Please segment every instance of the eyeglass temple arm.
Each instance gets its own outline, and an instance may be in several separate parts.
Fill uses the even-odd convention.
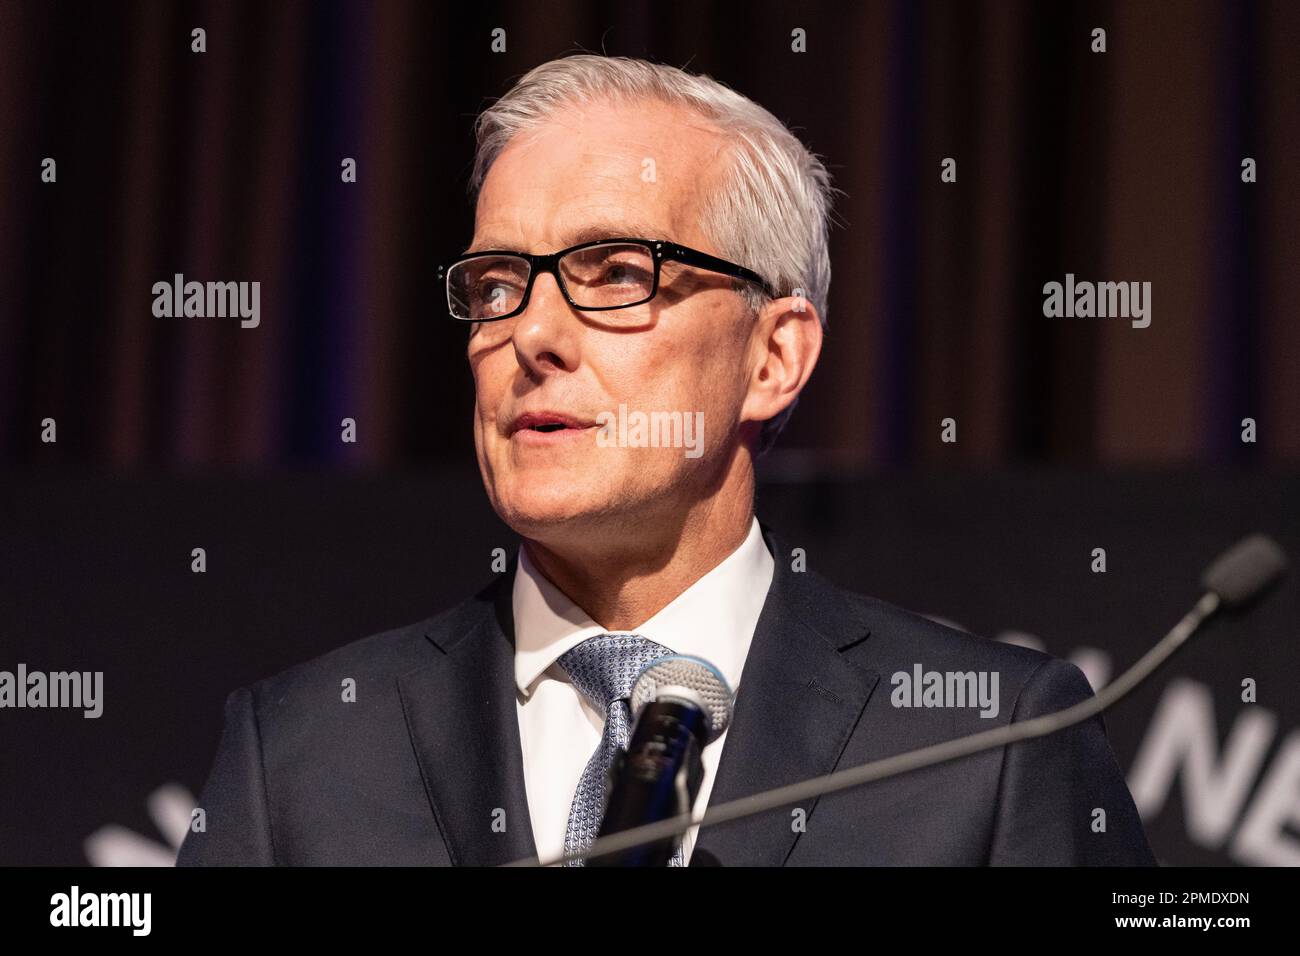
[[[663,243],[663,258],[670,259],[723,274],[744,278],[759,285],[769,297],[778,298],[777,292],[758,274],[744,267],[709,254],[670,243]]]

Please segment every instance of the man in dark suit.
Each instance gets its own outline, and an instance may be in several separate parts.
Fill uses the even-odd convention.
[[[711,79],[640,61],[581,55],[540,65],[480,117],[475,238],[469,251],[440,266],[437,283],[449,315],[469,329],[467,353],[475,381],[475,448],[491,504],[524,542],[506,572],[476,597],[427,621],[356,642],[229,696],[218,757],[200,799],[206,825],[181,846],[180,864],[493,864],[583,850],[595,837],[612,753],[627,741],[629,683],[643,664],[671,652],[707,658],[736,691],[734,721],[703,753],[704,778],[695,809],[1072,705],[1092,693],[1078,668],[1033,651],[983,640],[829,584],[754,516],[754,460],[772,444],[813,370],[821,349],[830,271],[827,243],[831,190],[824,166],[768,112]],[[1058,734],[686,834],[673,864],[1151,864],[1152,856],[1099,717]]]
[[[181,864],[494,865],[534,855],[515,706],[510,587],[514,566],[481,594],[427,621],[357,642],[230,696],[218,758],[201,799],[208,831],[190,835],[181,850]],[[969,733],[1063,709],[1091,695],[1086,679],[1074,665],[1030,650],[977,638],[884,603],[836,588],[813,571],[797,572],[781,560],[755,633],[712,799],[720,802]],[[693,862],[729,865],[836,865],[1129,864],[1154,862],[1123,778],[1098,717],[1066,731],[821,798],[803,807],[805,822],[799,833],[790,807],[702,830]],[[932,670],[999,671],[1006,705],[992,721],[972,710],[906,709],[892,706],[890,675],[910,671],[917,660]],[[340,681],[356,680],[357,703],[338,705]],[[768,531],[765,540],[772,553],[789,555],[790,549]],[[1094,831],[1095,809],[1106,811],[1105,832]]]

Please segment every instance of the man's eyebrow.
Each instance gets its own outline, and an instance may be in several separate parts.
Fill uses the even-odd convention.
[[[555,250],[598,240],[619,237],[632,237],[648,239],[668,239],[667,231],[660,227],[638,222],[618,222],[590,223],[566,232],[560,236],[561,245]],[[472,243],[466,253],[493,249],[502,250],[512,250],[512,243],[497,238],[489,234]]]

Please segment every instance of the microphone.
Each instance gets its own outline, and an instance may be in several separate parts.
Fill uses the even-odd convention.
[[[1216,611],[1242,612],[1271,589],[1287,569],[1287,556],[1276,542],[1262,534],[1252,534],[1219,556],[1203,573],[1200,582],[1204,592],[1190,611],[1150,650],[1129,669],[1093,697],[1060,711],[952,740],[731,801],[708,809],[699,819],[688,812],[599,838],[580,855],[591,861],[607,854],[624,853],[652,841],[672,839],[695,825],[706,826],[723,823],[987,750],[1034,738],[1046,736],[1095,716],[1127,695],[1160,666]],[[536,865],[538,860],[528,858],[509,865]]]
[[[674,654],[651,662],[641,671],[632,688],[629,705],[636,722],[626,751],[620,749],[611,768],[609,796],[598,837],[604,837],[648,824],[690,814],[703,779],[702,749],[722,734],[731,720],[733,695],[723,676],[707,660]],[[590,860],[588,866],[667,866],[683,835],[677,833]]]
[[[1258,532],[1243,539],[1222,555],[1202,573],[1201,586],[1205,591],[1216,595],[1222,607],[1229,610],[1242,610],[1266,592],[1285,572],[1287,565],[1286,555],[1275,541]]]

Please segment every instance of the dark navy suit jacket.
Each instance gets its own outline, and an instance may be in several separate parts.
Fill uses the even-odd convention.
[[[513,573],[506,573],[473,598],[424,622],[366,638],[231,694],[225,704],[225,729],[200,801],[207,829],[187,835],[178,864],[405,865],[492,865],[534,855],[517,720],[511,600]],[[774,578],[749,651],[709,805],[1071,706],[1093,693],[1078,667],[1038,652],[973,636],[877,600],[845,591],[811,571],[792,571],[787,547],[765,526],[763,535],[776,559]],[[793,806],[701,830],[691,865],[1119,865],[1155,863],[1100,716],[1064,731],[809,801],[798,815]],[[978,707],[895,707],[891,677],[919,665],[926,671],[998,672],[1001,699],[997,717],[980,717]],[[356,702],[341,700],[346,678],[356,681]]]

